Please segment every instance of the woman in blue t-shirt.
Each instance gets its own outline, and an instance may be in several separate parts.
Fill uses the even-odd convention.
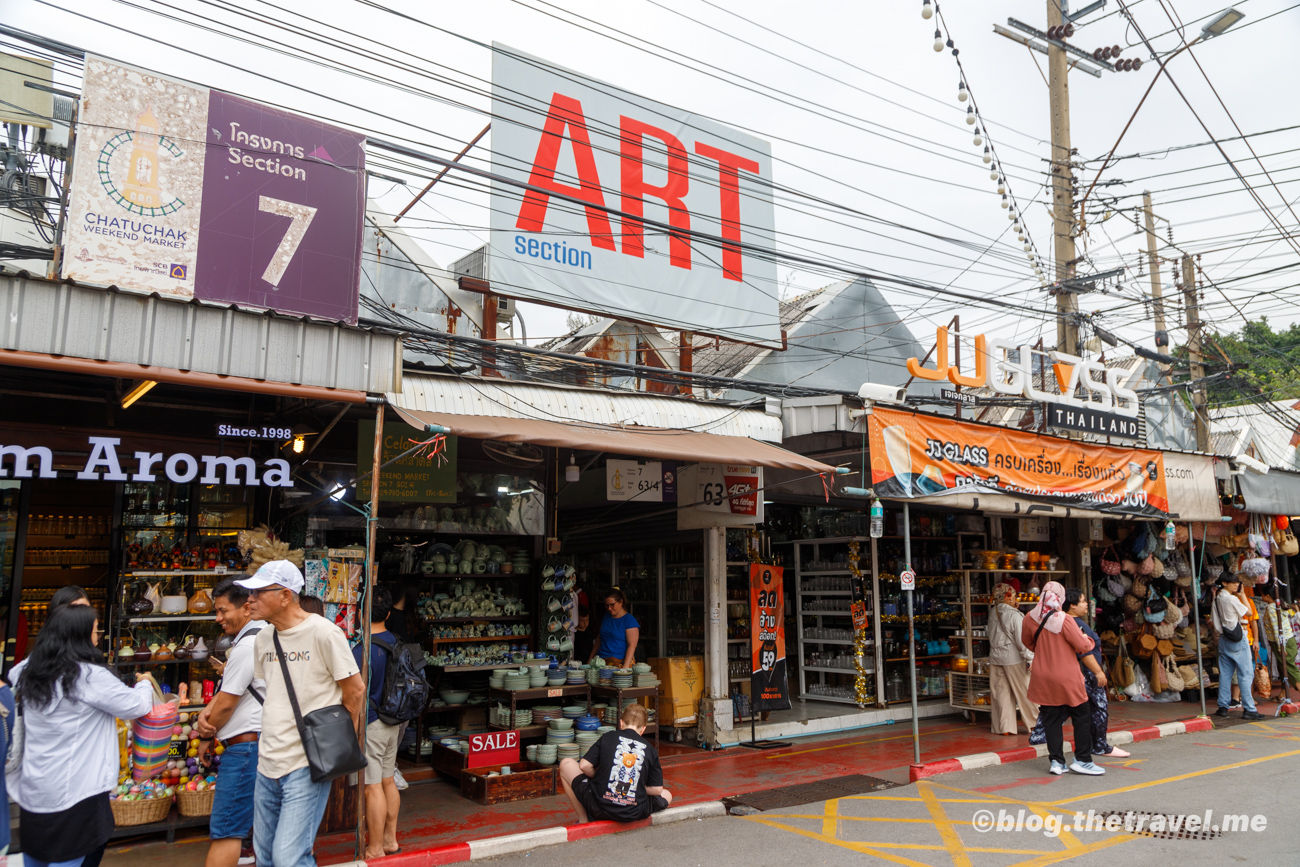
[[[593,661],[597,655],[603,657],[608,664],[628,668],[633,664],[635,650],[639,637],[639,624],[635,617],[627,611],[627,599],[619,589],[612,589],[605,597],[606,616],[603,621],[591,657]]]

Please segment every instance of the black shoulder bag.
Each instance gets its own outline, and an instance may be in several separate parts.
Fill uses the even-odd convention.
[[[273,639],[303,747],[307,758],[312,782],[324,782],[365,769],[367,763],[359,744],[351,715],[345,706],[341,704],[324,707],[303,715],[292,683],[284,653],[277,632],[273,632]]]

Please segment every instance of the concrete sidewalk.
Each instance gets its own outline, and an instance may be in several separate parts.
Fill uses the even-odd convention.
[[[781,748],[757,752],[740,746],[724,750],[663,757],[666,786],[675,793],[674,808],[713,803],[729,796],[853,774],[864,774],[902,782],[913,778],[913,751],[909,720],[834,734],[800,738]],[[563,796],[484,807],[461,797],[458,786],[442,779],[413,785],[403,795],[399,837],[404,852],[381,862],[399,867],[407,854],[424,853],[419,864],[448,863],[468,859],[471,846],[483,852],[491,839],[538,833],[556,838],[545,842],[565,842],[573,832],[585,836],[627,829],[623,826],[569,828],[575,818]],[[932,773],[965,768],[960,757],[990,756],[1010,751],[1025,759],[1035,758],[1038,752],[1027,744],[1027,735],[997,736],[989,732],[987,715],[979,715],[973,724],[956,715],[925,719],[920,722],[921,759]],[[169,845],[154,839],[111,847],[103,862],[108,867],[201,867],[206,851],[206,836],[194,835]],[[1165,735],[1183,728],[1166,724],[1188,721],[1199,713],[1199,705],[1187,703],[1160,704],[1124,702],[1111,704],[1111,732],[1142,730],[1139,740],[1166,723]],[[353,834],[319,837],[315,852],[321,865],[342,864],[355,858]],[[432,851],[445,851],[451,860],[431,860]],[[1264,705],[1260,710],[1271,715],[1273,707]]]

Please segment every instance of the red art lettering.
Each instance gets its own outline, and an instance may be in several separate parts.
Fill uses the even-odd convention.
[[[739,170],[757,174],[760,170],[759,163],[697,141],[695,146],[696,152],[706,158],[716,160],[719,164],[719,179],[721,226],[721,237],[728,242],[723,249],[723,274],[726,279],[741,281],[743,277],[742,254],[739,245],[741,237],[739,195]]]
[[[549,109],[529,180],[530,185],[558,194],[569,195],[589,204],[585,208],[589,232],[593,245],[603,249],[616,250],[607,213],[603,210],[605,203],[583,110],[578,100],[555,93]],[[525,231],[542,231],[550,196],[530,189],[524,196],[516,227]],[[577,188],[555,181],[555,172],[566,127],[572,145],[579,183]]]
[[[644,196],[648,194],[663,200],[669,209],[669,224],[677,231],[670,235],[670,265],[690,270],[691,266],[691,248],[687,234],[690,230],[690,212],[682,200],[688,194],[689,172],[686,151],[678,139],[666,131],[621,115],[620,120],[620,141],[622,210],[631,216],[623,219],[623,252],[642,259],[644,255],[642,218],[644,214]],[[664,142],[667,158],[667,177],[662,187],[649,184],[644,181],[644,138],[647,134]]]

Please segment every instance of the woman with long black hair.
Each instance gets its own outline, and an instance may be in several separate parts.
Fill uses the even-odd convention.
[[[97,647],[99,635],[98,613],[87,605],[67,605],[53,611],[39,634],[34,649],[17,675],[16,693],[24,728],[22,763],[17,773],[7,777],[8,795],[19,804],[24,863],[33,867],[77,867],[104,848],[114,827],[108,794],[117,784],[119,765],[115,718],[134,720],[146,714],[153,705],[152,686],[139,674],[134,688],[125,686],[105,665]]]

